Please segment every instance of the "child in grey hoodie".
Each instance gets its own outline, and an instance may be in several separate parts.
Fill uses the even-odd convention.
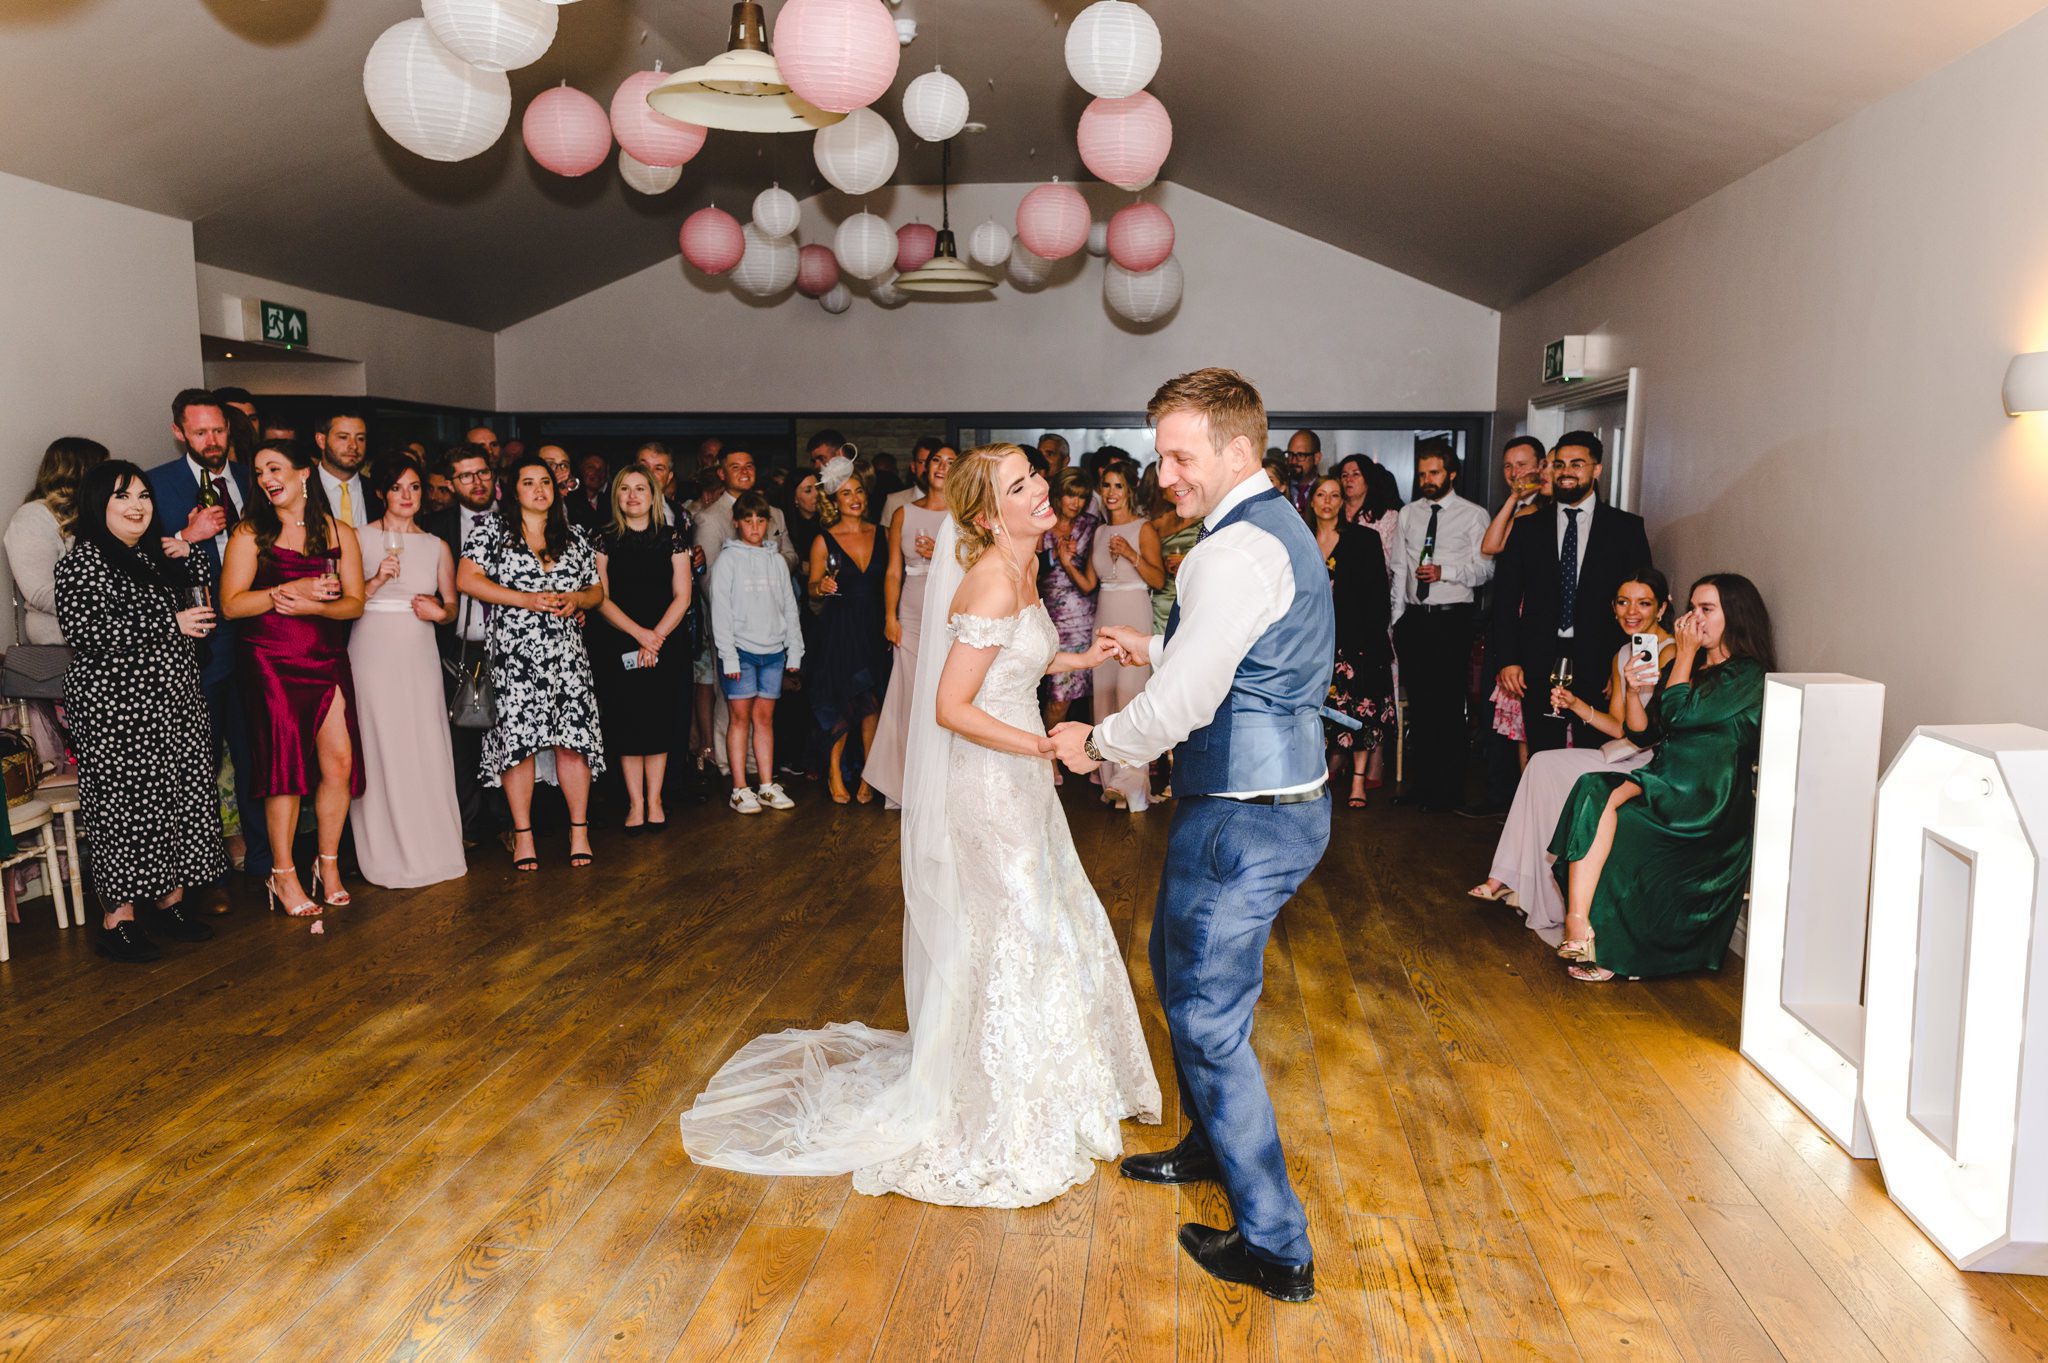
[[[760,492],[750,490],[736,499],[732,512],[735,538],[727,541],[715,562],[709,581],[712,627],[729,715],[727,751],[734,788],[728,806],[741,814],[757,814],[765,807],[783,811],[794,804],[773,777],[774,708],[785,674],[799,671],[804,647],[799,609],[787,564],[777,551],[763,545],[771,524],[769,502]],[[756,791],[746,787],[747,751],[750,729],[757,772],[764,778]]]

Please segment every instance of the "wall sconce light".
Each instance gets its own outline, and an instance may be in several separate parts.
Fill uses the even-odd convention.
[[[2048,350],[2016,355],[2010,363],[2002,386],[2002,398],[2007,416],[2016,416],[2024,413],[2048,411]]]

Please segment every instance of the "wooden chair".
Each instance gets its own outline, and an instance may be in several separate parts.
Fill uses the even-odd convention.
[[[76,769],[45,777],[38,788],[36,798],[48,803],[60,826],[65,870],[68,875],[69,899],[72,917],[80,927],[86,924],[85,897],[78,849],[77,826],[80,804]]]
[[[39,799],[32,799],[7,809],[9,824],[16,841],[16,852],[0,863],[0,874],[13,867],[39,856],[44,859],[45,877],[56,912],[59,929],[71,926],[65,905],[64,888],[57,861],[58,835],[57,817],[49,804]],[[9,958],[5,913],[0,911],[0,962]],[[27,841],[27,835],[40,833],[34,841]]]

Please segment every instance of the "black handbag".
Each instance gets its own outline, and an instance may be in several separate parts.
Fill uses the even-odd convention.
[[[63,699],[64,678],[73,658],[73,648],[62,644],[18,644],[6,652],[0,663],[0,695],[16,698],[58,701]]]
[[[496,707],[494,687],[489,673],[487,652],[472,665],[469,660],[469,641],[464,639],[456,667],[454,691],[449,704],[449,720],[454,727],[475,730],[488,730],[496,725]]]

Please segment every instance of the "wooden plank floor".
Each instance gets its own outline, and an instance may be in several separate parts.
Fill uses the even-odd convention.
[[[850,1017],[901,1026],[895,819],[876,808],[835,808],[809,789],[797,813],[742,820],[717,807],[678,815],[660,840],[599,835],[600,869],[570,873],[558,836],[541,875],[517,877],[493,854],[466,881],[412,894],[365,891],[319,935],[241,900],[211,945],[173,948],[152,968],[110,967],[32,901],[0,988],[0,1359],[1083,1360],[2048,1360],[2048,1281],[1956,1273],[1888,1200],[1874,1163],[1850,1161],[1735,1053],[1740,974],[1598,988],[1576,985],[1510,912],[1461,895],[1482,874],[1494,826],[1387,810],[1341,811],[1330,856],[1274,934],[1257,1035],[1319,1255],[1320,1297],[1301,1308],[1217,1284],[1183,1261],[1172,1241],[1178,1220],[1223,1215],[1214,1189],[1164,1190],[1123,1182],[1110,1169],[1048,1206],[1007,1213],[853,1196],[847,1179],[762,1180],[689,1165],[674,1120],[731,1048],[764,1029]],[[1068,788],[1076,838],[1124,942],[1162,1076],[1168,1051],[1143,952],[1168,815],[1114,816]],[[1130,1149],[1158,1148],[1178,1135],[1168,1126],[1125,1128]]]

